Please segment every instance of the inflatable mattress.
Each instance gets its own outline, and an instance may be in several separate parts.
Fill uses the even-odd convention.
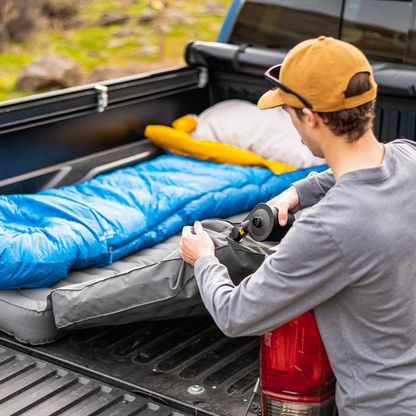
[[[255,243],[248,237],[237,243],[228,237],[233,222],[221,219],[249,211],[257,204],[268,200],[288,187],[291,183],[308,175],[310,171],[322,171],[325,166],[293,171],[277,175],[265,168],[236,166],[167,155],[136,166],[98,177],[88,182],[58,189],[52,189],[32,195],[12,195],[0,197],[0,329],[24,343],[39,344],[51,342],[73,329],[122,324],[138,321],[205,314],[191,266],[182,261],[179,251],[180,234],[182,227],[195,221],[207,219],[204,224],[216,244],[217,256],[227,266],[234,281],[238,282],[259,267],[271,243]]]
[[[0,329],[20,341],[34,345],[49,343],[66,334],[70,330],[110,325],[118,325],[147,320],[175,318],[208,314],[201,300],[193,271],[193,267],[183,261],[180,255],[179,248],[181,233],[177,234],[154,246],[139,251],[102,268],[93,267],[69,272],[67,276],[48,288],[0,290]],[[247,215],[235,216],[235,221],[213,219],[202,221],[203,225],[214,241],[216,248],[216,254],[222,263],[226,265],[234,282],[239,282],[259,267],[267,251],[274,243],[267,242],[259,243],[246,236],[239,244],[228,237],[232,227]]]

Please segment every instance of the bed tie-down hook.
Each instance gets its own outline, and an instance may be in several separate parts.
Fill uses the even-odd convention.
[[[104,85],[98,83],[95,87],[95,91],[96,90],[98,95],[97,98],[97,111],[101,113],[102,112],[107,108],[108,104],[108,87]]]

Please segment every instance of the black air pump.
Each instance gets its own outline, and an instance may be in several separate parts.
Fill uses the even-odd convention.
[[[253,240],[261,242],[262,241],[271,241],[280,242],[292,225],[295,220],[294,214],[288,211],[288,217],[287,224],[283,227],[278,224],[278,209],[270,206],[264,203],[260,203],[254,207],[247,217],[237,226],[232,229],[229,236],[235,241],[239,241],[247,235],[250,235]]]

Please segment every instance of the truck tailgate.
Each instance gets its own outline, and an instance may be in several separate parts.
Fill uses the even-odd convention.
[[[118,415],[123,416],[136,415],[185,416],[190,414],[186,412],[179,412],[167,405],[136,394],[132,394],[122,389],[111,386],[100,381],[68,370],[64,368],[9,348],[0,348],[0,381],[2,386],[0,394],[0,412],[2,416],[15,415],[43,416],[48,415]]]
[[[137,323],[114,327],[97,328],[75,331],[68,334],[52,344],[34,347],[21,344],[6,336],[0,337],[0,343],[5,346],[35,357],[40,360],[42,366],[58,366],[56,371],[69,371],[79,375],[82,380],[87,379],[94,383],[100,383],[120,390],[119,395],[123,404],[134,407],[139,400],[136,396],[152,397],[155,403],[174,408],[181,412],[202,415],[226,415],[235,416],[243,414],[251,397],[253,388],[258,376],[259,339],[255,337],[230,339],[224,336],[215,325],[209,316],[166,321]],[[1,406],[10,406],[9,400],[2,404],[0,400],[0,414],[4,414]],[[80,383],[74,375],[74,383]],[[11,351],[5,347],[6,355]],[[122,399],[124,393],[128,399]],[[82,415],[91,413],[75,413]],[[0,373],[1,380],[5,377]],[[156,415],[160,413],[150,412]]]

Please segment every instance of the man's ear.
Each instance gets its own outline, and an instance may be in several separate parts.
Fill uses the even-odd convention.
[[[308,108],[303,108],[302,113],[306,116],[307,120],[308,124],[309,122],[310,127],[314,127],[317,125],[318,121],[317,114]]]

